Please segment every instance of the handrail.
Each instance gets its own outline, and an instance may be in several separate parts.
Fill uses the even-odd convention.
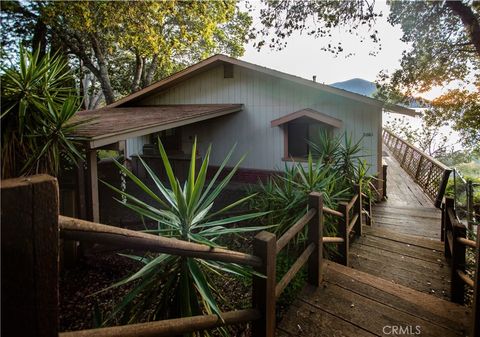
[[[422,156],[432,162],[436,165],[446,170],[446,169],[450,169],[449,167],[436,159],[427,154],[417,147],[409,142],[399,137],[389,130],[384,128],[383,131],[398,139],[403,143],[407,145],[410,148],[422,154]]]
[[[471,248],[478,248],[477,245],[477,243],[473,240],[468,239],[464,238],[457,238],[457,241],[462,244]]]
[[[400,138],[389,130],[383,129],[383,142],[390,150],[393,156],[397,159],[401,166],[417,183],[434,203],[437,208],[440,208],[450,174],[452,169],[422,151],[407,141]]]
[[[344,215],[341,212],[334,210],[330,208],[324,206],[323,209],[324,212],[328,214],[333,215],[338,217],[342,217]]]
[[[282,278],[277,284],[275,288],[275,296],[278,298],[297,273],[305,264],[310,256],[314,252],[316,244],[310,243],[307,247]]]
[[[360,214],[355,214],[350,221],[350,223],[348,225],[348,232],[350,235],[350,233],[355,225],[358,219],[359,215]]]
[[[467,285],[472,288],[474,287],[474,281],[464,272],[458,269],[457,268],[456,272],[462,281]]]
[[[347,210],[350,210],[353,206],[356,200],[358,199],[359,195],[357,194],[356,193],[348,203],[347,206]]]
[[[301,231],[310,220],[317,214],[317,210],[315,209],[311,209],[292,226],[277,240],[276,251],[277,254],[281,251],[296,234]]]
[[[215,248],[204,245],[155,235],[132,230],[115,227],[63,216],[59,216],[59,225],[61,237],[68,240],[87,241],[125,248],[183,256],[241,264],[256,267],[260,266],[262,263],[261,259],[253,255],[243,253],[219,248]]]
[[[223,321],[216,315],[203,315],[150,322],[111,327],[83,330],[68,332],[63,332],[59,333],[59,337],[96,337],[100,336],[105,337],[163,337],[180,335],[200,330],[208,329],[257,320],[261,317],[260,312],[255,309],[246,309],[227,312],[222,314]]]

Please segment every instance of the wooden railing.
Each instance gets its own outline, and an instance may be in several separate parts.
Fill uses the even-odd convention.
[[[442,240],[444,240],[445,246],[444,252],[446,258],[450,261],[451,269],[451,301],[462,304],[465,302],[466,286],[473,288],[472,329],[472,336],[480,336],[480,278],[479,274],[480,270],[480,226],[477,226],[477,240],[476,242],[467,238],[467,227],[457,219],[455,212],[453,198],[445,198],[442,208]],[[470,278],[466,272],[466,252],[467,248],[474,249],[476,253],[475,256],[474,279]]]
[[[81,337],[171,336],[233,324],[252,322],[252,337],[273,337],[275,333],[275,310],[276,300],[303,266],[307,265],[308,283],[318,286],[322,279],[323,243],[338,243],[343,265],[348,265],[348,250],[350,234],[361,236],[362,218],[362,194],[359,187],[355,185],[355,194],[349,202],[340,203],[338,211],[324,207],[322,195],[318,193],[310,193],[308,212],[277,240],[275,234],[263,231],[254,238],[253,255],[159,236],[58,215],[58,187],[56,179],[43,175],[23,179],[15,179],[2,182],[2,204],[1,208],[2,242],[2,331],[6,336]],[[214,315],[205,315],[114,327],[58,333],[58,287],[59,269],[58,265],[59,239],[93,242],[123,249],[130,249],[227,262],[252,266],[257,273],[253,276],[252,289],[252,308],[222,313],[222,319]],[[281,280],[276,284],[276,257],[305,226],[309,227],[306,247]],[[339,237],[323,237],[324,212],[337,217]],[[22,324],[27,319],[30,324]]]
[[[383,142],[390,150],[392,154],[397,160],[401,166],[418,184],[434,203],[435,207],[440,208],[450,174],[452,170],[448,167],[420,150],[408,142],[400,138],[388,130],[383,129]]]

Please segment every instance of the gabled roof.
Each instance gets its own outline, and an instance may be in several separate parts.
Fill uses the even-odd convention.
[[[273,127],[281,125],[300,118],[306,117],[317,121],[331,126],[337,128],[341,128],[344,123],[340,120],[327,115],[312,109],[306,108],[308,109],[303,109],[286,115],[280,118],[271,121],[271,126]]]
[[[107,106],[110,107],[117,107],[140,100],[154,93],[162,91],[197,74],[212,68],[218,65],[226,63],[249,69],[276,77],[318,89],[327,92],[385,109],[390,111],[412,116],[415,116],[415,111],[411,109],[398,105],[389,104],[385,102],[372,98],[320,83],[309,80],[296,76],[243,61],[223,55],[218,54],[204,60],[182,70],[145,88],[127,96]]]
[[[79,111],[75,116],[75,121],[89,121],[88,123],[78,126],[75,132],[75,137],[81,137],[89,149],[97,148],[130,138],[146,135],[164,130],[198,122],[236,112],[243,110],[243,104],[196,104],[194,105],[171,105],[127,107],[111,108],[107,107],[99,109],[87,111]]]

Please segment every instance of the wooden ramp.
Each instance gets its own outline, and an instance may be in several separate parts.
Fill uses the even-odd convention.
[[[279,325],[278,336],[393,336],[397,335],[444,336],[463,336],[468,325],[468,310],[464,307],[448,301],[450,293],[450,271],[443,253],[444,247],[440,239],[441,212],[433,206],[433,202],[425,195],[421,189],[400,166],[396,160],[385,150],[385,160],[388,166],[387,190],[389,199],[374,206],[372,227],[363,226],[363,235],[351,245],[349,257],[349,268],[329,261],[324,271],[324,284],[317,289],[308,286],[303,290]]]
[[[415,335],[436,337],[463,336],[468,326],[468,313],[465,307],[435,297],[363,272],[334,263],[329,262],[325,265],[323,286],[316,288],[308,285],[295,301],[277,329],[277,336],[313,336],[317,337],[364,336]],[[392,329],[401,329],[402,333],[392,334]]]

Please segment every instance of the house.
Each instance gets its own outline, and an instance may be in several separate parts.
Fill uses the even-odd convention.
[[[237,180],[254,181],[284,167],[284,163],[296,158],[300,161],[308,152],[308,139],[313,139],[321,128],[335,134],[345,132],[356,140],[361,140],[364,158],[370,166],[370,173],[382,175],[381,155],[382,111],[386,110],[413,116],[415,111],[396,105],[390,105],[378,100],[222,55],[215,55],[166,78],[101,109],[79,113],[80,118],[96,118],[92,123],[79,129],[78,135],[84,137],[86,146],[90,151],[88,162],[90,175],[87,180],[91,206],[98,202],[96,150],[118,144],[132,161],[134,168],[138,169],[137,156],[156,156],[151,145],[159,135],[167,151],[180,169],[181,163],[187,160],[194,138],[198,138],[198,155],[202,157],[210,143],[213,146],[210,162],[211,166],[219,166],[233,145],[237,144],[232,163],[244,154],[248,154],[237,173]],[[89,217],[93,219],[98,218],[98,214]]]

